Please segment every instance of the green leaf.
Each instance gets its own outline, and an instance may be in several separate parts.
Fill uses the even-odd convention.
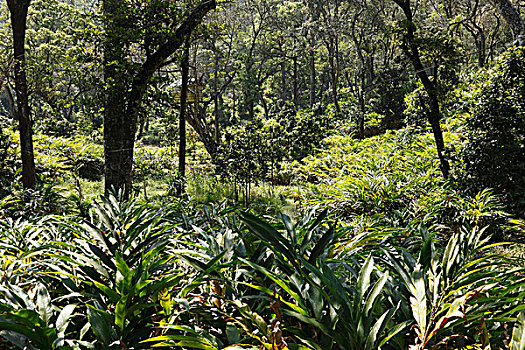
[[[394,309],[390,309],[383,314],[375,323],[370,330],[366,338],[365,343],[365,350],[373,350],[378,349],[377,342],[381,332],[384,327],[384,323],[388,321],[392,316],[395,311]]]
[[[364,317],[369,317],[374,305],[377,298],[380,294],[382,291],[384,286],[389,276],[388,270],[382,274],[382,275],[380,279],[375,283],[373,288],[366,301],[364,311]]]
[[[117,303],[120,298],[120,294],[116,292],[102,283],[96,282],[98,281],[93,281],[94,285],[98,288],[103,292],[104,292],[107,297],[109,298],[112,303]]]
[[[123,330],[126,317],[127,313],[127,304],[128,300],[127,295],[125,295],[119,300],[115,307],[115,324],[120,330],[121,331]]]
[[[412,283],[408,287],[412,296],[410,298],[410,304],[414,318],[416,321],[418,327],[416,330],[419,338],[424,345],[425,343],[425,336],[427,325],[427,307],[426,290],[424,278],[423,273],[421,270],[421,266],[417,264],[415,269],[412,274]]]
[[[300,268],[296,261],[296,257],[294,255],[294,249],[290,246],[285,246],[286,241],[279,232],[268,223],[249,213],[241,211],[239,214],[242,219],[250,229],[250,231],[265,242],[271,249],[279,252],[287,258],[289,263],[297,269]]]
[[[332,225],[323,235],[319,241],[317,243],[313,249],[308,260],[309,264],[314,264],[317,259],[322,253],[326,247],[328,245],[329,245],[333,238],[334,226]]]
[[[6,322],[0,322],[0,329],[4,330],[11,331],[21,334],[32,340],[37,345],[41,347],[39,350],[47,350],[47,349],[51,350],[51,346],[43,347],[46,342],[44,338],[38,332],[31,329],[25,326],[14,323]]]
[[[234,323],[227,323],[226,328],[226,333],[228,341],[231,344],[235,344],[239,343],[241,339],[239,330],[238,329],[235,325]]]
[[[431,234],[429,236],[424,243],[419,256],[419,262],[424,268],[429,267],[432,260],[433,246],[432,248],[433,243],[433,239]]]
[[[107,313],[90,305],[87,305],[88,320],[95,335],[98,341],[102,343],[104,349],[107,349],[109,345],[115,338],[115,333],[113,329],[107,319],[109,316]]]
[[[331,329],[330,330],[327,326],[313,318],[304,315],[296,312],[294,311],[284,309],[283,312],[284,313],[295,318],[300,321],[311,325],[322,331],[322,332],[331,337],[335,336],[334,335]]]
[[[98,247],[92,244],[88,243],[89,248],[107,267],[113,271],[115,271],[116,267],[114,263],[106,253]]]
[[[56,328],[59,334],[63,334],[65,331],[69,322],[69,320],[77,305],[73,304],[72,304],[65,306],[60,313],[57,319],[56,324]]]
[[[518,316],[517,321],[514,326],[510,346],[510,350],[525,350],[525,311],[522,311]]]
[[[355,302],[357,304],[354,304],[357,310],[358,305],[361,305],[362,300],[370,285],[371,274],[372,274],[374,267],[374,261],[371,255],[365,260],[358,278],[356,287],[357,291]]]
[[[381,341],[379,345],[379,349],[380,348],[385,344],[392,338],[408,326],[414,322],[409,320],[410,321],[405,321],[397,325],[390,329],[388,333]]]
[[[44,322],[47,327],[51,318],[53,314],[53,307],[51,303],[51,299],[48,291],[45,286],[40,284],[38,287],[37,296],[37,306],[40,317]]]
[[[117,268],[120,273],[123,275],[121,276],[126,276],[130,273],[130,269],[126,263],[118,253],[115,253],[116,263]]]
[[[294,246],[294,248],[298,244],[296,231],[294,226],[289,216],[281,213],[280,216],[282,223],[283,221],[284,226],[286,229],[289,237]]]
[[[247,260],[240,258],[240,260],[254,269],[259,271],[268,277],[273,281],[293,298],[299,305],[303,304],[301,296],[292,290],[288,285],[281,277],[276,275],[270,271],[262,267]]]

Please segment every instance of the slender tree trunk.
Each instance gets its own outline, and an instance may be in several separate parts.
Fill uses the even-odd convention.
[[[15,84],[16,96],[16,110],[15,114],[19,122],[22,168],[22,181],[24,188],[34,188],[36,185],[36,176],[34,158],[32,134],[32,124],[28,100],[29,96],[26,74],[25,46],[26,24],[27,16],[30,0],[7,0],[7,4],[11,15],[11,23],[13,34]]]
[[[334,38],[330,36],[329,43],[329,58],[330,70],[332,97],[334,105],[335,105],[336,111],[340,115],[341,111],[338,100],[338,84],[337,69],[335,59],[335,51]]]
[[[294,69],[293,78],[293,101],[295,108],[295,110],[298,110],[299,106],[298,107],[299,102],[298,93],[299,95],[298,88],[298,66],[297,57],[293,57],[293,71]]]
[[[485,34],[482,30],[481,32],[480,30],[477,42],[478,60],[478,67],[482,69],[485,65],[486,61],[486,39]]]
[[[181,65],[182,71],[181,102],[180,100],[179,132],[179,171],[178,169],[179,177],[177,187],[177,195],[180,196],[184,193],[185,173],[186,163],[186,115],[187,97],[189,73],[189,44],[187,41],[185,44],[183,56]]]
[[[286,104],[286,94],[287,96],[286,87],[286,72],[285,63],[283,60],[280,65],[281,67],[281,100],[282,106],[285,106]]]
[[[266,120],[267,119],[269,119],[269,110],[268,106],[264,97],[264,93],[261,91],[259,91],[259,96],[261,103],[262,104]]]
[[[395,3],[402,9],[409,24],[406,27],[406,31],[404,34],[404,41],[402,47],[405,53],[409,58],[413,66],[416,73],[424,87],[427,94],[430,100],[430,104],[428,114],[428,120],[432,128],[441,170],[444,178],[448,179],[450,171],[450,166],[444,154],[445,151],[443,135],[440,124],[441,114],[437,89],[435,85],[430,79],[422,63],[414,32],[412,11],[410,5],[410,0],[394,0]]]
[[[351,36],[354,43],[359,60],[360,64],[359,78],[356,77],[356,90],[359,103],[360,111],[358,118],[358,123],[359,139],[363,139],[365,135],[364,136],[365,112],[365,101],[364,97],[366,88],[366,74],[365,72],[366,60],[364,56],[362,47],[361,45],[362,41],[359,41],[356,32],[356,27],[357,19],[361,16],[365,9],[361,9],[361,10],[355,13],[352,21],[351,32]]]
[[[364,96],[365,92],[365,83],[366,85],[364,71],[360,71],[360,85],[361,85],[358,89],[358,97],[360,109],[358,126],[359,132],[359,139],[364,139],[365,135],[365,100]]]
[[[315,1],[308,1],[308,4],[310,12],[310,18],[311,24],[308,33],[308,39],[310,44],[309,53],[309,68],[310,72],[309,91],[309,103],[311,109],[316,102],[316,77],[315,54],[315,49],[317,40],[316,35],[316,31],[314,25],[319,19],[319,12]]]
[[[140,120],[139,122],[138,131],[137,140],[141,140],[143,136],[144,132],[144,128],[146,121],[144,120]]]
[[[311,108],[314,106],[316,98],[315,99],[316,95],[315,87],[316,79],[315,58],[315,54],[313,50],[311,50],[309,55],[310,75],[309,97],[309,103]]]
[[[214,83],[214,127],[215,143],[218,145],[220,141],[220,127],[219,118],[220,114],[219,107],[219,97],[218,84],[219,74],[218,70],[219,60],[219,55],[217,51],[215,54],[214,78],[213,85]],[[214,46],[215,44],[215,38],[214,40]]]

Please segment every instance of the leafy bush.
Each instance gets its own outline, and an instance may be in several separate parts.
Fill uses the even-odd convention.
[[[1,198],[9,194],[16,176],[16,166],[15,155],[13,152],[13,145],[12,145],[14,141],[9,133],[5,132],[3,128],[0,131],[0,198]]]
[[[499,323],[499,319],[515,312],[514,307],[522,308],[514,298],[519,296],[519,291],[507,288],[515,283],[523,283],[523,278],[516,274],[514,269],[521,269],[519,260],[508,260],[501,254],[489,254],[492,245],[488,244],[489,238],[483,238],[483,229],[476,228],[471,230],[462,228],[453,235],[444,249],[437,248],[433,238],[428,232],[423,231],[423,238],[425,242],[418,255],[414,256],[403,250],[383,250],[387,265],[397,276],[397,283],[401,282],[402,288],[393,288],[392,298],[397,301],[401,297],[403,307],[409,307],[404,314],[414,321],[416,337],[414,349],[438,348],[444,346],[457,348],[471,344],[478,338],[479,343],[490,347],[489,332],[492,344],[502,344],[505,330]],[[499,282],[506,279],[504,285]],[[499,264],[500,268],[495,267],[495,263]],[[492,310],[489,315],[488,308]]]
[[[390,131],[380,136],[359,141],[349,136],[333,136],[325,139],[325,149],[316,155],[303,159],[303,164],[294,163],[294,181],[307,184],[290,190],[290,194],[300,206],[322,205],[330,207],[341,216],[345,221],[360,226],[364,221],[380,223],[381,227],[399,228],[407,235],[411,235],[409,227],[415,227],[420,223],[425,223],[428,227],[439,224],[443,232],[452,232],[460,226],[481,227],[491,225],[490,233],[503,232],[501,225],[505,223],[508,217],[499,197],[489,191],[472,195],[464,194],[454,182],[444,180],[439,172],[438,163],[432,136],[425,129],[407,128],[394,132]],[[445,126],[445,140],[448,145],[462,145],[462,123],[451,118]]]
[[[464,162],[463,178],[475,191],[490,187],[511,197],[523,198],[525,187],[525,179],[522,174],[525,164],[525,103],[523,97],[525,93],[525,61],[523,48],[512,48],[505,53],[498,64],[492,71],[489,79],[481,87],[481,91],[477,97],[477,104],[467,120],[468,142],[462,150],[462,158]]]
[[[284,110],[267,120],[261,119],[246,122],[238,126],[229,128],[225,137],[226,141],[219,150],[217,159],[218,171],[224,178],[243,188],[245,198],[249,196],[251,184],[256,181],[267,181],[277,184],[288,184],[287,176],[281,176],[282,161],[293,160],[299,160],[312,153],[321,146],[321,142],[335,126],[335,116],[317,114],[310,111],[298,111]]]

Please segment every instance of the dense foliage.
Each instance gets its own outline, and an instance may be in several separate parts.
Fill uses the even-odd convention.
[[[525,25],[515,0],[416,0],[228,0],[7,0],[0,7],[0,349],[131,349],[402,350],[525,350],[525,186],[524,167]]]
[[[516,197],[515,201],[522,200],[522,196],[525,185],[523,174],[523,170],[525,166],[525,107],[523,97],[525,93],[525,68],[524,51],[521,47],[509,50],[501,59],[497,66],[490,71],[490,75],[486,82],[481,86],[477,103],[471,115],[467,120],[469,145],[464,149],[463,156],[465,164],[465,170],[466,180],[470,182],[475,189],[491,187]]]
[[[0,304],[2,336],[14,345],[38,349],[71,348],[134,349],[156,346],[210,349],[269,348],[312,349],[406,349],[413,341],[420,348],[439,345],[461,349],[470,344],[503,344],[509,336],[507,322],[515,322],[521,308],[520,297],[525,286],[520,259],[493,252],[481,227],[459,227],[444,247],[435,238],[435,232],[420,225],[414,227],[419,239],[405,244],[397,232],[372,230],[355,235],[351,227],[337,224],[324,213],[312,211],[296,222],[284,214],[273,224],[249,213],[215,206],[197,210],[178,205],[158,209],[135,202],[120,202],[114,197],[103,197],[88,220],[56,216],[33,217],[30,222],[6,220],[1,226],[2,287]],[[523,329],[516,323],[510,349],[521,349],[518,344]]]

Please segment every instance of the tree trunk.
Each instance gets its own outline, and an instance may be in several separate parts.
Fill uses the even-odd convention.
[[[179,162],[178,167],[179,178],[177,184],[177,196],[181,196],[184,192],[185,173],[186,163],[186,117],[187,95],[188,88],[189,66],[189,44],[187,41],[184,48],[183,58],[181,63],[182,75],[181,98],[180,105],[179,128],[179,153],[178,158]]]
[[[264,111],[265,119],[269,120],[269,115],[270,111],[269,110],[268,105],[265,99],[264,93],[263,91],[259,91],[259,97]]]
[[[357,90],[360,110],[358,123],[359,139],[364,139],[365,135],[365,115],[366,111],[364,94],[365,92],[365,84],[366,84],[363,71],[361,71],[360,74],[360,85],[361,85]]]
[[[341,114],[341,111],[338,100],[338,83],[337,70],[335,60],[335,49],[334,40],[331,36],[329,40],[330,44],[328,45],[330,70],[332,96],[333,102],[335,106],[337,114]]]
[[[408,22],[404,36],[404,41],[402,47],[405,53],[409,58],[413,66],[416,73],[424,87],[427,94],[430,100],[430,104],[428,114],[428,120],[431,126],[435,140],[437,152],[440,163],[440,168],[445,179],[449,178],[450,166],[444,155],[445,149],[443,135],[440,124],[441,115],[437,89],[435,85],[430,79],[422,63],[419,52],[418,45],[415,39],[412,11],[410,7],[410,0],[393,0],[403,11]]]
[[[104,76],[107,86],[105,93],[104,110],[104,138],[105,160],[105,192],[112,190],[116,191],[123,190],[125,197],[129,197],[131,191],[133,156],[133,149],[135,138],[135,131],[138,115],[134,117],[126,113],[126,104],[129,103],[126,93],[128,85],[125,76],[124,67],[125,55],[119,32],[121,24],[120,11],[121,2],[117,0],[103,0],[103,11],[108,20],[106,26],[106,37],[104,43]]]
[[[103,0],[103,11],[105,19],[104,66],[104,78],[107,85],[104,98],[104,137],[105,159],[105,189],[107,193],[111,188],[118,191],[123,190],[124,199],[131,195],[132,185],[133,153],[138,117],[143,97],[150,81],[155,73],[184,43],[190,36],[195,27],[199,24],[207,13],[216,7],[216,0],[202,0],[185,18],[170,36],[160,45],[156,51],[147,56],[143,64],[135,71],[128,71],[127,55],[121,35],[127,29],[126,19],[121,10],[122,2],[118,0]]]
[[[299,95],[298,88],[298,66],[297,57],[294,57],[293,60],[293,101],[296,112],[299,108],[299,100],[298,93]]]
[[[310,72],[309,91],[309,105],[312,109],[316,101],[316,77],[315,54],[315,49],[317,41],[316,34],[316,30],[314,26],[319,19],[319,10],[316,5],[315,1],[308,1],[308,5],[310,12],[309,18],[311,22],[310,27],[308,31],[309,51],[309,68]]]
[[[523,20],[515,6],[508,0],[490,0],[494,7],[500,12],[502,16],[509,25],[513,33],[515,44],[519,46],[525,46],[525,24]]]
[[[309,95],[310,93],[309,99],[309,103],[311,108],[314,106],[315,102],[316,91],[315,90],[316,75],[315,62],[315,54],[313,50],[313,48],[310,52],[309,62],[310,68],[310,80]]]
[[[215,141],[218,145],[220,141],[220,124],[219,119],[220,115],[218,82],[219,76],[218,68],[219,62],[219,53],[215,51],[214,79],[213,83],[214,85],[214,99],[213,97],[214,103],[214,129]],[[215,45],[215,38],[214,40],[214,47]]]
[[[478,67],[482,69],[485,65],[486,59],[486,40],[485,33],[481,30],[480,29],[478,40],[477,38],[476,47],[477,45]]]
[[[359,139],[364,139],[365,109],[365,101],[366,79],[365,67],[366,66],[366,60],[364,56],[361,44],[363,42],[359,40],[356,34],[356,27],[357,21],[364,11],[364,8],[355,13],[352,21],[351,32],[351,36],[355,46],[356,50],[360,63],[359,78],[356,77],[356,93],[358,98],[360,110],[358,117],[358,125]]]
[[[285,63],[283,60],[280,65],[281,67],[281,102],[282,106],[286,106],[287,93],[286,88],[286,72]]]
[[[34,158],[32,134],[32,125],[28,100],[29,96],[26,76],[25,43],[27,12],[30,4],[30,0],[7,0],[7,4],[11,15],[11,23],[13,34],[14,57],[15,63],[14,67],[15,79],[16,101],[16,110],[15,114],[19,122],[22,168],[22,181],[24,188],[35,188],[36,184],[36,176]]]

